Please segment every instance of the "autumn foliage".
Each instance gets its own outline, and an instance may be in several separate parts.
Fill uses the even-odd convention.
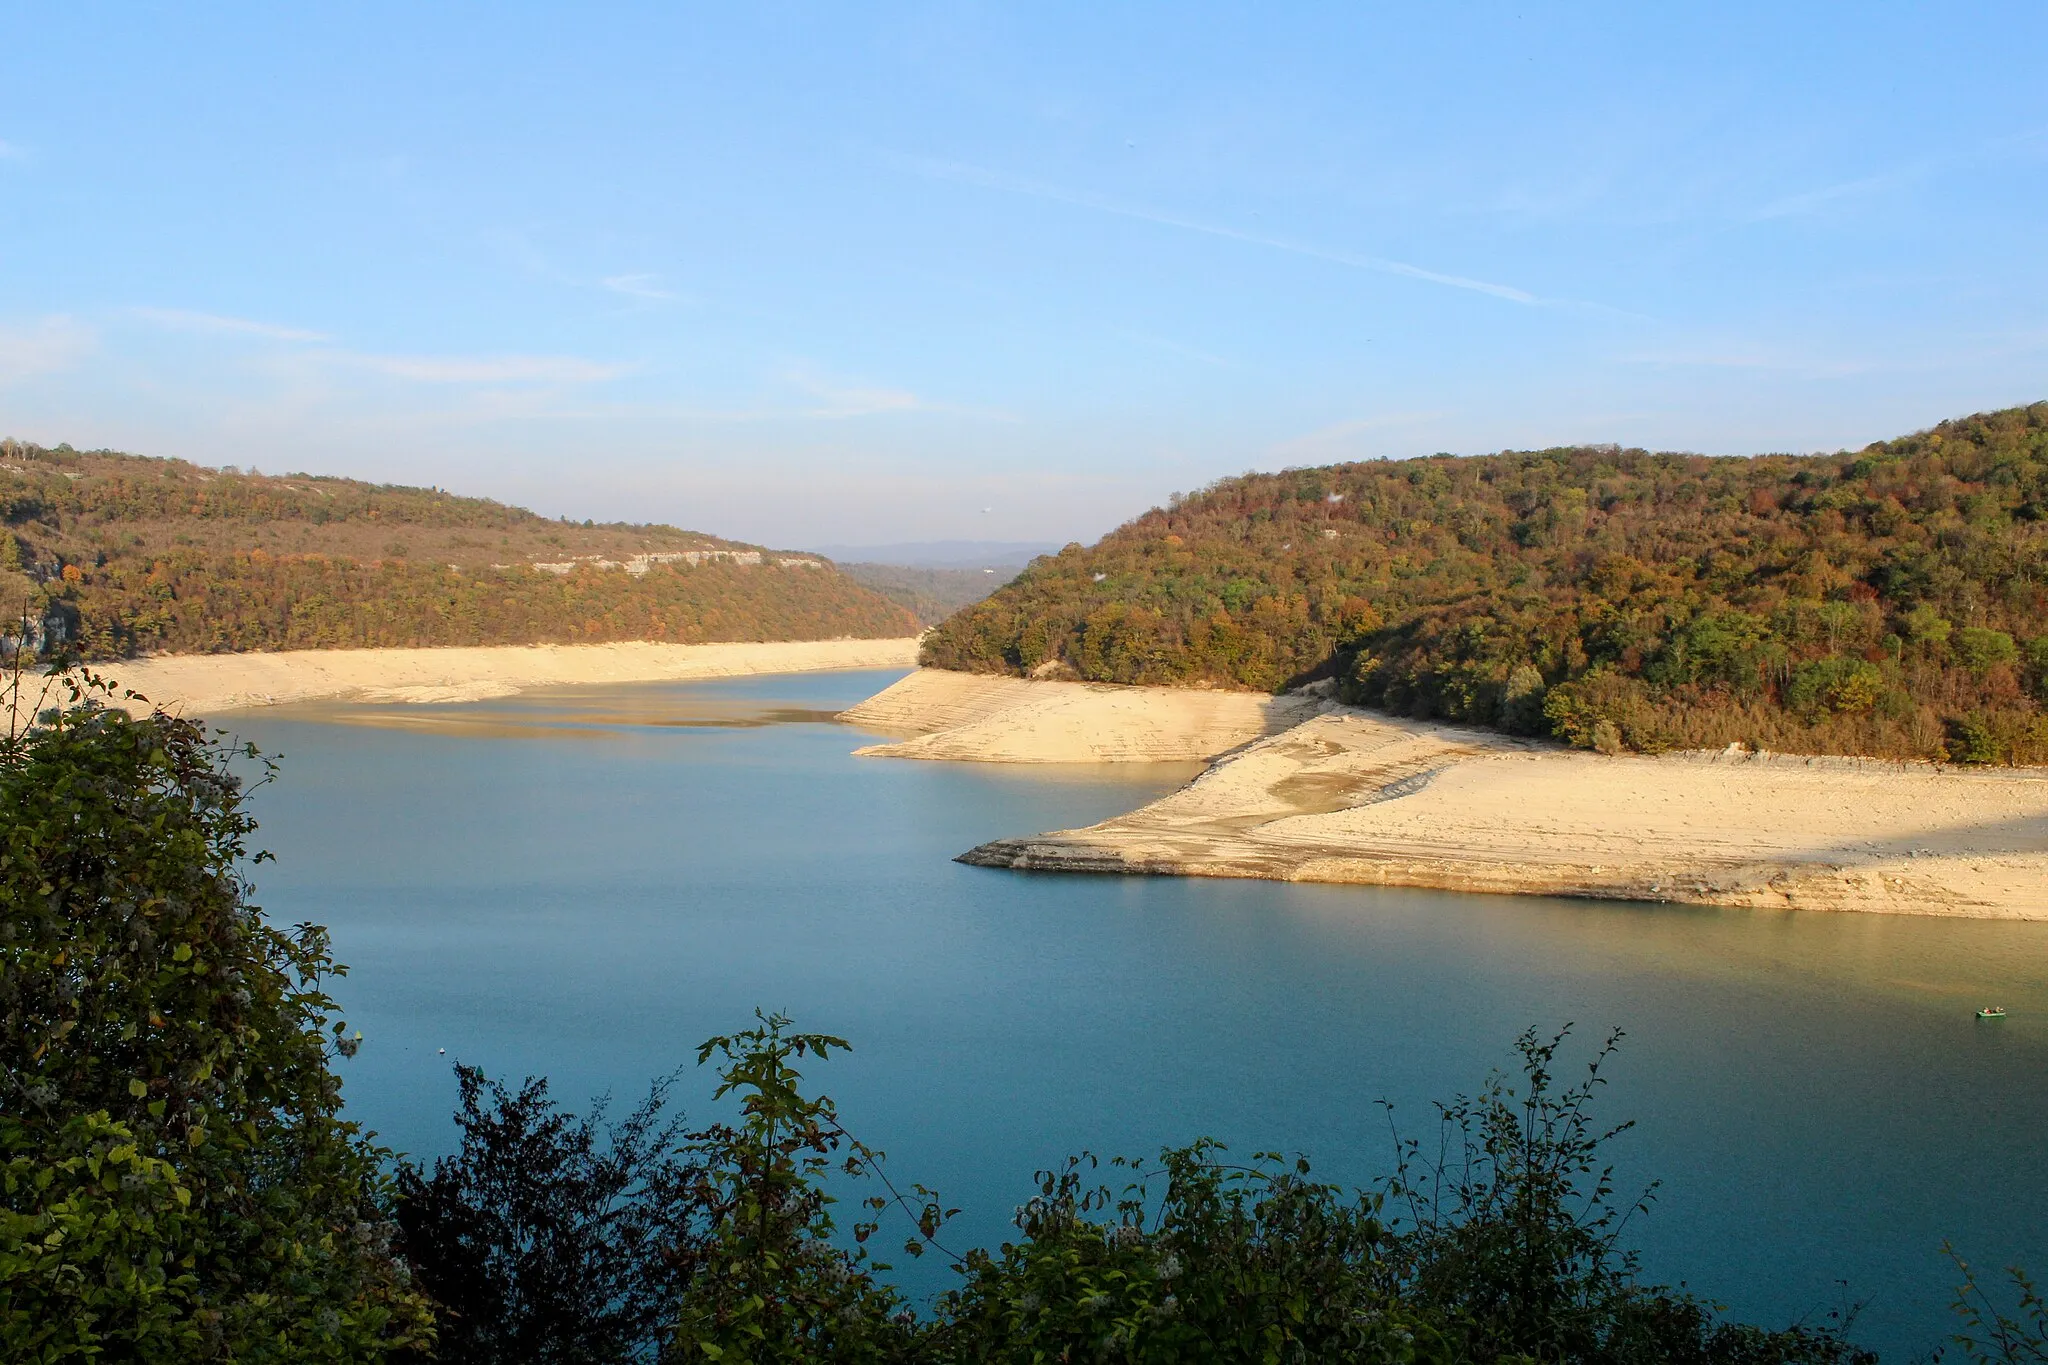
[[[1362,463],[1234,477],[1139,517],[1097,543],[1040,559],[995,596],[950,618],[926,642],[925,663],[955,669],[1072,676],[1103,681],[1273,690],[1336,675],[1348,699],[1404,714],[1555,736],[1586,747],[1644,750],[1724,745],[1982,762],[2048,763],[2048,402],[1944,423],[1927,432],[1832,456],[1720,458],[1598,447]]]
[[[298,474],[273,476],[112,453],[0,442],[0,620],[30,616],[40,645],[43,627],[89,659],[153,653],[349,647],[577,643],[642,640],[682,643],[899,636],[917,631],[915,616],[813,556],[784,554],[662,525],[597,525],[551,520],[517,507],[442,492]]]

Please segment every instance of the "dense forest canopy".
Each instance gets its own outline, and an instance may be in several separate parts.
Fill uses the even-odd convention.
[[[812,555],[782,553],[667,526],[557,522],[516,507],[438,491],[300,474],[276,476],[121,454],[0,441],[0,598],[7,621],[28,618],[32,646],[70,645],[97,659],[140,653],[325,647],[569,643],[635,640],[684,642],[898,636],[916,633],[916,617]]]
[[[1990,762],[2048,763],[2048,402],[1946,422],[1926,432],[1836,455],[1717,458],[1601,446],[1351,464],[1231,478],[1137,518],[1096,544],[1038,559],[1012,584],[947,621],[926,640],[927,665],[1120,682],[1272,689],[1336,675],[1347,699],[1405,714],[1551,735],[1598,749],[1725,746]]]

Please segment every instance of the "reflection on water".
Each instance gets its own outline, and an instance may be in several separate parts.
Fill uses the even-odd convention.
[[[1604,1100],[1640,1123],[1615,1149],[1624,1182],[1665,1181],[1637,1236],[1649,1267],[1760,1318],[1782,1320],[1867,1297],[1861,1336],[1885,1348],[1926,1347],[1947,1329],[1944,1237],[1979,1265],[2048,1260],[2048,925],[1539,900],[1253,882],[1016,874],[954,865],[952,855],[990,838],[1104,819],[1186,781],[1191,767],[1024,768],[850,759],[863,734],[819,720],[894,677],[871,673],[576,691],[455,706],[250,713],[236,727],[284,759],[282,779],[259,796],[265,842],[280,859],[259,869],[263,899],[279,917],[327,922],[352,973],[338,991],[370,1043],[346,1073],[350,1107],[401,1149],[431,1154],[450,1142],[451,1064],[457,1057],[512,1076],[546,1072],[564,1097],[637,1090],[764,1004],[857,1044],[819,1074],[858,1133],[888,1150],[899,1173],[943,1189],[967,1236],[996,1241],[1034,1170],[1081,1146],[1128,1153],[1208,1133],[1240,1147],[1308,1150],[1328,1177],[1363,1181],[1388,1165],[1385,1098],[1405,1129],[1423,1126],[1433,1100],[1476,1087],[1522,1028],[1577,1022],[1583,1042],[1616,1025],[1629,1033]],[[2011,1017],[1983,1024],[1971,1012],[1995,1000]],[[335,724],[373,710],[393,724]]]
[[[1568,950],[1573,971],[1617,976],[1647,973],[1732,989],[1765,975],[1824,1008],[1853,1001],[1946,1021],[1985,1041],[2017,1037],[2048,1046],[2048,925],[1978,920],[1515,898],[1500,903],[1512,909],[1487,919],[1488,951],[1524,955],[1533,968]],[[1994,1000],[2013,1005],[2012,1016],[1993,1028],[1973,1016],[1978,1007]],[[1323,913],[1345,915],[1349,909],[1329,906]]]

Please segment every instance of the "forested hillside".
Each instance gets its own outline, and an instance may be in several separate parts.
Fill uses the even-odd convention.
[[[0,601],[7,621],[28,620],[32,646],[76,645],[89,658],[123,657],[141,652],[626,641],[696,642],[898,636],[916,633],[916,617],[814,556],[782,553],[665,526],[572,524],[482,499],[335,478],[208,469],[185,462],[0,441]],[[18,623],[0,636],[21,638]]]
[[[963,607],[983,600],[1015,574],[1015,570],[949,568],[842,560],[839,567],[848,576],[911,611],[924,625],[936,624]]]
[[[1349,699],[1402,714],[1490,725],[1603,749],[1725,746],[1990,762],[2048,763],[2048,402],[1943,423],[1933,430],[1833,456],[1724,458],[1595,447],[1353,464],[1234,477],[1140,517],[1099,542],[1035,561],[1015,583],[945,622],[925,643],[927,664],[958,669],[1056,674],[1108,681],[1271,689],[1334,674]]]

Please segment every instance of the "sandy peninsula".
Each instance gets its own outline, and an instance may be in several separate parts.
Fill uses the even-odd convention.
[[[320,650],[204,655],[171,655],[94,665],[91,669],[169,710],[187,714],[205,714],[296,702],[337,699],[416,704],[479,700],[534,688],[576,684],[704,679],[759,674],[912,667],[918,650],[916,638],[686,645],[650,643],[515,647]],[[128,702],[129,710],[142,709],[144,703]]]
[[[1019,762],[1132,757],[1218,758],[1189,786],[1129,814],[1091,827],[996,841],[961,855],[964,862],[1017,869],[1242,877],[1740,906],[2048,919],[2048,769],[1962,770],[1864,760],[1742,753],[1607,757],[1484,732],[1406,721],[1304,695],[1280,698],[916,673],[863,706],[921,735],[860,753]]]
[[[1081,763],[1207,760],[1260,738],[1280,732],[1315,713],[1319,699],[1226,691],[1097,685],[919,669],[876,696],[841,714],[843,721],[903,738],[855,750],[861,756],[1013,763]]]

